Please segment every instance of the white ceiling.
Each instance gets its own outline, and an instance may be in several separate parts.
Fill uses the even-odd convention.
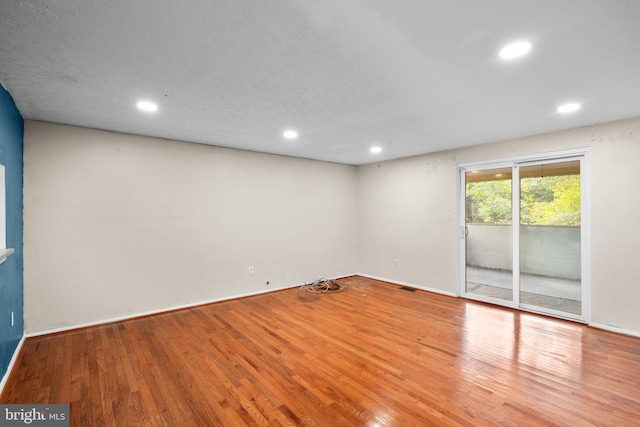
[[[350,164],[361,164],[552,131],[640,115],[640,0],[181,0],[63,0],[2,0],[0,7],[0,79],[14,99],[24,118]],[[509,62],[501,61],[496,54],[505,44],[523,39],[534,43],[530,56]],[[554,109],[564,101],[582,102],[582,109],[570,115],[559,115]],[[159,110],[152,114],[137,111],[134,103],[143,98],[159,103]],[[301,136],[294,142],[281,138],[284,128],[296,128]],[[375,156],[368,151],[372,145],[382,145],[383,151]]]

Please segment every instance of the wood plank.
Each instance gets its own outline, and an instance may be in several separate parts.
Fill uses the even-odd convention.
[[[71,403],[71,425],[211,426],[216,425],[323,426],[390,425],[548,425],[569,426],[592,425],[633,425],[640,420],[640,339],[589,328],[584,325],[421,291],[409,293],[395,285],[356,276],[340,280],[350,287],[342,293],[311,295],[292,289],[53,335],[28,339],[0,399],[0,403]]]

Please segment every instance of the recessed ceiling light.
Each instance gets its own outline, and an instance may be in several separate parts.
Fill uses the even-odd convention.
[[[148,112],[154,112],[158,110],[158,106],[154,103],[149,101],[139,101],[136,105],[140,110]]]
[[[382,149],[382,148],[378,146],[373,146],[375,147],[371,147],[370,150],[371,153],[381,153]]]
[[[290,140],[295,139],[298,137],[298,132],[294,130],[287,130],[283,132],[283,137]]]
[[[500,58],[505,59],[514,59],[522,56],[526,54],[530,51],[532,47],[532,43],[525,41],[513,43],[502,48],[499,53]]]
[[[559,113],[569,113],[574,112],[580,109],[581,105],[578,103],[567,103],[562,105],[561,105],[555,110]]]

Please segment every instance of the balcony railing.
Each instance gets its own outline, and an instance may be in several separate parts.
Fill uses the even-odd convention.
[[[581,247],[580,226],[520,225],[520,262],[521,272],[525,273],[579,280],[581,276]],[[512,270],[512,225],[488,224],[467,224],[468,229],[467,242],[467,265],[502,270]]]

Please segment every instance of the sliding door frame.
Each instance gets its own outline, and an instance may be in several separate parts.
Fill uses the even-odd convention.
[[[589,323],[591,318],[591,229],[590,225],[591,221],[589,148],[584,148],[551,152],[486,161],[458,164],[458,187],[457,191],[458,207],[458,263],[457,276],[458,280],[457,295],[466,298],[527,311],[542,313],[548,315],[582,322]],[[580,316],[569,315],[566,313],[519,303],[520,297],[520,224],[520,167],[542,163],[551,163],[560,162],[566,160],[580,160],[581,222],[581,287],[582,307]],[[512,167],[512,213],[513,291],[514,299],[507,301],[466,292],[466,235],[465,231],[466,223],[466,171],[500,168]]]

